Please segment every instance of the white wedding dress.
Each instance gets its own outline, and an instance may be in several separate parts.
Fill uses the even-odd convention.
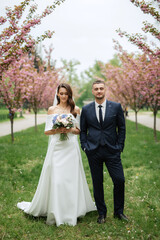
[[[59,140],[60,134],[51,135],[50,138],[47,152],[43,166],[37,189],[33,198],[31,202],[21,202],[17,204],[17,207],[23,210],[24,212],[34,216],[46,216],[47,218],[46,224],[55,224],[58,226],[62,224],[68,224],[74,226],[77,224],[77,218],[84,215],[88,212],[96,210],[95,205],[91,197],[89,189],[87,183],[82,163],[81,155],[78,142],[76,135],[70,133],[66,135],[68,135],[68,139],[64,141]],[[52,129],[52,119],[55,114],[47,115],[45,131]],[[76,119],[71,115],[75,126],[79,127],[79,114]]]

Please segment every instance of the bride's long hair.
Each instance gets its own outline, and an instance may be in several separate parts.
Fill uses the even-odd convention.
[[[71,88],[69,84],[65,83],[61,83],[58,87],[57,89],[57,93],[59,93],[60,88],[65,88],[67,90],[68,96],[67,104],[69,105],[71,109],[70,111],[76,118],[77,113],[75,111],[75,104],[72,97],[73,93]],[[57,106],[60,102],[60,100],[57,94]]]

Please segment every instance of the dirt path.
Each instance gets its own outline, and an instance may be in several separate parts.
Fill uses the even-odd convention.
[[[152,112],[145,112],[141,113],[141,112],[137,114],[138,123],[139,123],[150,128],[153,128],[153,122],[154,124],[153,120],[154,120]],[[135,113],[131,112],[129,113],[129,117],[126,118],[132,121],[135,121]],[[156,118],[156,128],[159,132],[160,130],[160,118]]]
[[[18,119],[14,121],[14,132],[17,132],[34,126],[34,115],[32,114],[24,114],[25,119]],[[139,123],[146,126],[150,128],[153,128],[153,116],[151,112],[145,112],[143,113],[138,113],[138,123]],[[0,137],[3,136],[10,134],[11,130],[9,129],[11,128],[10,123],[9,121],[1,123],[0,124]],[[45,122],[46,120],[46,114],[38,114],[37,120],[37,124],[41,124]],[[130,120],[132,121],[135,121],[135,116],[133,112],[129,112],[129,117],[126,118]],[[159,132],[160,130],[160,118],[157,118],[157,122],[156,127]]]
[[[35,121],[34,114],[24,114],[24,119],[16,119],[14,122],[14,127],[13,125],[14,132],[16,132],[26,129],[30,127],[33,127],[35,125]],[[5,122],[1,123],[0,124],[0,137],[3,136],[7,135],[11,133],[11,126],[10,121]],[[46,120],[46,118],[47,114],[38,114],[37,119],[37,124],[41,124],[45,122]]]

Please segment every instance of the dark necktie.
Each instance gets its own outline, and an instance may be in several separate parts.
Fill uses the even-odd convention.
[[[103,123],[102,110],[102,105],[97,106],[99,107],[99,120],[101,127]]]

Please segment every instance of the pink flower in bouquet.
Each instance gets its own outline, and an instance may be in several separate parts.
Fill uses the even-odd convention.
[[[72,117],[71,115],[63,114],[58,115],[58,114],[54,116],[52,121],[53,123],[53,129],[57,129],[62,127],[68,129],[72,128],[73,126]],[[60,136],[60,140],[63,141],[68,139],[67,133],[61,133]]]

